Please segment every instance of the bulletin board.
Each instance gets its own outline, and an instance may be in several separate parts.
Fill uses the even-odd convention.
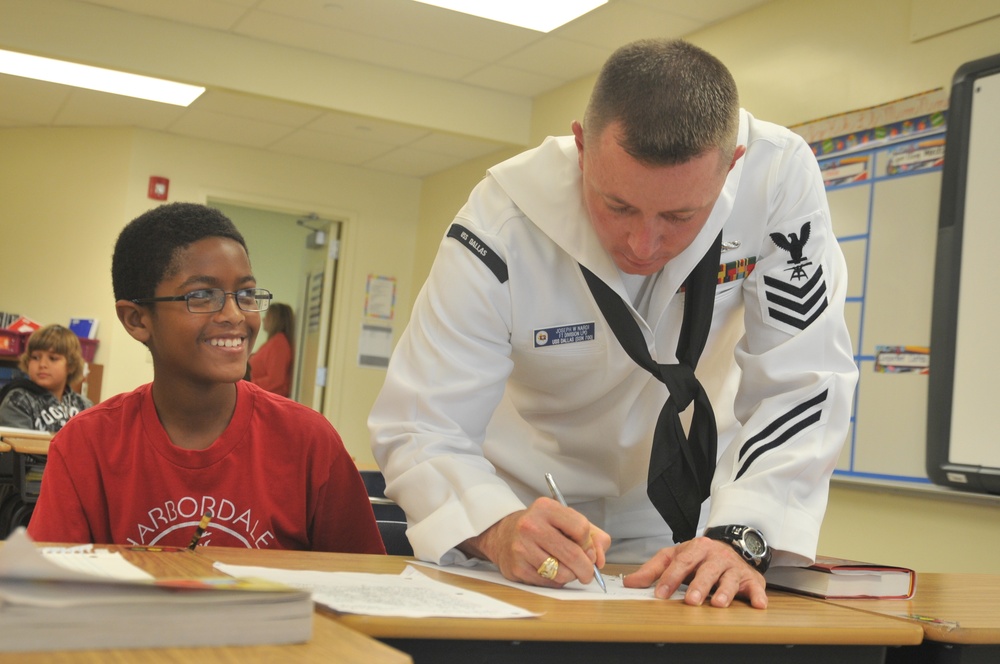
[[[848,265],[848,291],[845,314],[860,374],[850,430],[833,477],[897,485],[930,486],[925,464],[930,346],[934,262],[948,98],[945,91],[934,91],[879,107],[860,111],[791,128],[805,137],[812,147],[824,175],[833,226]]]

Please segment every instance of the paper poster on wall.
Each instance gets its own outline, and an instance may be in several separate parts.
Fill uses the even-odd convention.
[[[893,346],[877,345],[876,349],[874,371],[882,373],[912,373],[929,374],[929,347],[911,346]]]
[[[843,158],[827,160],[821,164],[821,170],[826,188],[865,181],[871,178],[871,158],[869,154],[859,156],[847,156]]]
[[[884,175],[893,176],[909,174],[919,171],[938,169],[943,167],[945,144],[943,136],[924,140],[915,141],[898,145],[886,150],[888,159],[878,160],[884,164]],[[883,175],[880,171],[877,175]]]
[[[383,320],[392,320],[394,315],[396,281],[395,277],[389,277],[369,274],[367,281],[364,317]]]
[[[359,366],[366,367],[387,368],[392,348],[392,327],[379,325],[363,324],[359,340],[359,353],[358,360]]]
[[[306,314],[307,326],[309,333],[317,333],[320,327],[324,273],[321,271],[307,277]]]

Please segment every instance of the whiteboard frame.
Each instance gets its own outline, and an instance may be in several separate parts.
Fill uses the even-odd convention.
[[[926,468],[928,476],[935,484],[979,493],[1000,493],[1000,468],[976,462],[968,451],[968,441],[957,444],[953,436],[960,421],[955,418],[955,400],[958,360],[957,343],[959,336],[963,242],[966,230],[966,213],[982,207],[975,201],[970,205],[966,198],[970,175],[970,151],[977,82],[981,79],[1000,75],[1000,54],[962,64],[953,77],[946,137],[947,153],[943,169],[932,309],[931,344],[932,357],[928,389]],[[983,458],[993,464],[996,455],[983,453]],[[970,296],[965,305],[967,309],[976,305]],[[982,413],[982,420],[992,420],[992,414]],[[975,109],[981,117],[985,109]],[[991,86],[999,79],[991,79]]]

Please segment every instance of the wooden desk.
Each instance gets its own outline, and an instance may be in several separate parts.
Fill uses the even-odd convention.
[[[420,567],[430,577],[480,592],[542,614],[539,618],[516,620],[452,619],[411,619],[353,615],[324,614],[332,621],[379,639],[412,655],[416,663],[510,661],[520,664],[566,662],[632,662],[637,661],[708,662],[712,661],[842,663],[884,662],[887,646],[917,645],[924,632],[911,622],[871,614],[780,592],[771,592],[768,610],[756,610],[743,603],[727,608],[691,607],[675,601],[560,601],[521,590]],[[399,574],[408,560],[404,558],[303,552],[259,551],[206,547],[200,554],[227,563],[325,571],[354,571]]]
[[[32,431],[0,427],[0,440],[7,450],[0,448],[0,451],[7,451],[11,449],[18,452],[29,454],[47,454],[49,445],[53,434],[42,431]]]
[[[183,664],[200,663],[250,664],[269,662],[314,664],[406,664],[413,661],[409,656],[374,639],[316,614],[313,622],[314,626],[312,639],[306,644],[208,648],[128,649],[18,653],[0,653],[0,664],[104,664],[111,662],[118,664]]]
[[[409,656],[353,629],[317,614],[313,618],[313,637],[306,644],[232,647],[163,648],[15,653],[0,653],[0,664],[53,664],[87,662],[98,664],[113,662],[117,664],[142,663],[167,663],[188,664],[195,662],[238,664],[251,664],[259,662],[282,662],[328,664],[406,664],[413,661]],[[127,559],[159,578],[186,576],[225,576],[209,567],[212,562],[199,554],[134,552],[125,547],[106,547],[120,550]]]
[[[975,662],[1000,662],[1000,575],[979,574],[918,573],[915,597],[910,600],[833,600],[829,601],[840,606],[887,616],[920,616],[929,620],[912,619],[913,623],[921,626],[926,639],[919,648],[901,648],[896,652],[890,652],[890,661],[923,663],[928,662],[970,663]]]
[[[44,456],[48,453],[50,438],[16,436],[10,435],[6,435],[2,437],[2,442],[9,446],[13,451],[23,454],[41,455]]]

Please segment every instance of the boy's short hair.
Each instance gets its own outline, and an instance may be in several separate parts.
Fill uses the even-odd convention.
[[[112,281],[115,300],[129,300],[154,297],[155,287],[173,271],[176,252],[200,240],[211,237],[222,237],[234,240],[247,250],[245,240],[232,221],[219,210],[201,204],[177,202],[162,205],[150,210],[131,221],[119,234],[112,257]]]
[[[28,366],[32,353],[39,351],[46,351],[60,354],[66,358],[67,368],[67,386],[77,382],[83,377],[85,363],[82,356],[82,349],[78,336],[67,328],[60,325],[49,325],[34,331],[29,337],[26,349],[22,354],[19,361],[19,369],[28,374]]]

